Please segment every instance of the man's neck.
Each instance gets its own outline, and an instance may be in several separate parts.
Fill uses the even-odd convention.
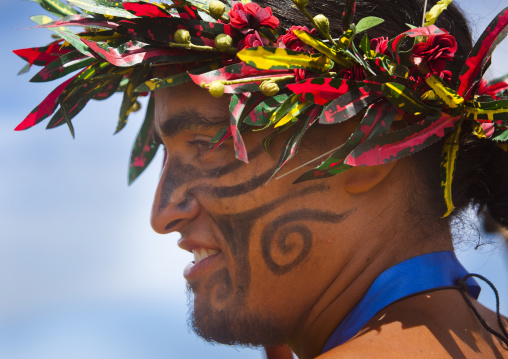
[[[313,358],[319,354],[330,335],[366,293],[374,281],[382,272],[398,263],[410,258],[427,253],[445,250],[453,250],[449,233],[444,231],[441,238],[418,238],[418,234],[405,234],[401,231],[394,230],[390,237],[378,242],[385,244],[377,246],[360,246],[343,265],[335,278],[324,291],[302,322],[301,326],[290,345],[300,359]],[[400,235],[405,238],[397,239]]]

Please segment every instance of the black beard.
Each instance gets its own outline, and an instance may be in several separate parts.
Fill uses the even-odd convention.
[[[190,286],[188,284],[187,289],[189,310],[188,317],[188,324],[196,334],[208,342],[246,347],[274,346],[287,342],[287,338],[283,334],[281,330],[273,325],[276,319],[264,318],[257,316],[245,312],[245,308],[235,304],[228,305],[218,310],[212,307],[210,298],[205,298],[206,302],[201,302],[196,304],[194,295]],[[234,300],[235,303],[241,302]]]

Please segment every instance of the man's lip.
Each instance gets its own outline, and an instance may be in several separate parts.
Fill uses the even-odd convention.
[[[191,262],[187,266],[184,271],[184,276],[187,281],[191,281],[197,279],[201,275],[205,274],[207,272],[211,271],[214,267],[219,265],[220,259],[223,255],[223,253],[219,251],[219,252],[205,258],[198,263]]]
[[[202,248],[212,250],[220,250],[216,243],[210,240],[203,239],[196,236],[186,236],[182,235],[182,236],[177,243],[180,248],[187,251],[192,253],[195,249]]]

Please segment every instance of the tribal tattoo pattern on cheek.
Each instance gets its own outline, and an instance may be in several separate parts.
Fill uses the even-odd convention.
[[[249,290],[251,279],[251,269],[249,258],[252,231],[256,223],[262,219],[268,217],[277,209],[291,202],[312,194],[327,192],[330,187],[319,182],[302,188],[299,184],[297,190],[286,193],[277,198],[243,212],[223,214],[208,213],[220,231],[236,264],[235,273],[236,281],[232,281],[232,274],[225,268],[212,275],[206,283],[206,288],[213,296],[211,300],[224,305],[229,301],[244,301]],[[352,210],[341,213],[306,208],[283,213],[265,225],[261,232],[262,257],[269,270],[278,276],[284,275],[302,263],[311,251],[314,234],[306,223],[310,222],[333,223],[340,223],[348,217]],[[176,156],[167,163],[168,169],[162,181],[159,210],[164,209],[178,190],[182,190],[181,202],[177,204],[182,210],[187,207],[189,198],[197,194],[217,199],[232,198],[254,191],[264,185],[274,172],[274,167],[247,181],[229,186],[213,186],[202,182],[207,179],[217,179],[235,172],[246,165],[236,160],[221,167],[205,170],[183,163]],[[251,161],[259,156],[265,151],[260,145],[251,152]],[[173,221],[167,225],[167,229],[174,225]],[[236,282],[236,289],[232,285]]]

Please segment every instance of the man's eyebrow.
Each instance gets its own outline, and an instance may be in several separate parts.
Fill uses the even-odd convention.
[[[185,111],[172,116],[161,124],[160,129],[163,136],[172,137],[184,130],[217,127],[227,124],[228,119],[223,117],[212,117],[201,114],[194,111]]]

